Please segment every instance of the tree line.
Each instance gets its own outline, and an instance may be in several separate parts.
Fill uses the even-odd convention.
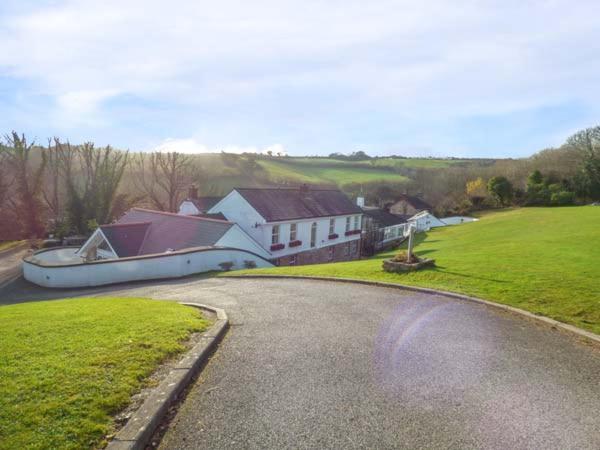
[[[164,211],[175,212],[190,182],[198,177],[198,172],[188,156],[177,152],[130,153],[113,149],[109,146],[98,148],[92,143],[73,145],[56,138],[49,140],[47,146],[43,148],[27,140],[25,136],[13,132],[5,137],[0,149],[0,239],[35,238],[42,237],[48,232],[59,237],[71,234],[87,235],[102,223],[109,223],[136,204]]]

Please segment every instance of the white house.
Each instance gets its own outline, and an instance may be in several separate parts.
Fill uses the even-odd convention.
[[[427,231],[432,228],[446,226],[447,224],[442,221],[428,211],[423,211],[417,214],[416,214],[408,219],[408,223],[414,223],[416,227],[416,232]]]
[[[336,189],[313,188],[305,185],[301,187],[253,188],[236,188],[208,211],[211,214],[221,213],[228,221],[236,223],[250,236],[272,255],[272,259],[279,265],[292,265],[358,259],[360,255],[360,246],[362,219],[362,210],[340,191]]]
[[[466,216],[450,216],[452,217],[447,217],[439,219],[442,221],[447,225],[456,225],[466,223],[474,222],[480,220],[475,218]]]
[[[227,221],[202,217],[195,217],[138,208],[132,208],[115,224],[101,225],[81,247],[76,254],[90,261],[95,260],[120,258],[165,253],[200,247],[223,247],[240,249],[254,253],[265,259],[269,259],[273,256],[262,247],[236,224]]]
[[[195,185],[191,185],[188,191],[188,197],[181,202],[178,213],[181,215],[206,215],[211,208],[224,197],[218,196],[198,196],[198,190]]]

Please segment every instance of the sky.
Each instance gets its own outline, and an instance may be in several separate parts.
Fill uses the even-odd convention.
[[[372,155],[487,157],[523,157],[547,147],[560,145],[573,131],[600,123],[600,3],[596,0],[411,1],[365,0],[292,1],[112,0],[0,0],[0,134],[15,130],[41,143],[54,136],[76,143],[87,141],[135,151],[234,152],[270,150],[295,155],[315,155],[362,150]]]

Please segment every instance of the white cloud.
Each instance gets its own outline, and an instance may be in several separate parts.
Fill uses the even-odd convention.
[[[177,152],[190,154],[197,153],[218,153],[222,152],[239,154],[246,153],[258,153],[265,154],[270,151],[274,154],[287,154],[282,144],[275,144],[264,147],[247,146],[227,145],[220,147],[212,147],[202,144],[193,138],[185,138],[181,139],[169,138],[158,144],[151,150],[163,152]]]
[[[325,124],[337,119],[340,131],[351,113],[355,119],[376,113],[393,117],[400,123],[416,122],[421,129],[434,120],[452,121],[473,115],[492,115],[568,102],[580,102],[594,108],[600,103],[597,81],[600,71],[600,28],[597,24],[600,1],[578,0],[576,9],[570,0],[459,2],[436,0],[424,3],[405,0],[288,1],[262,0],[257,1],[137,0],[60,0],[36,9],[23,8],[0,19],[0,74],[28,82],[26,88],[49,97],[54,109],[47,112],[59,127],[76,129],[81,125],[120,126],[106,104],[125,97],[157,105],[170,104],[169,117],[161,123],[165,130],[148,130],[153,136],[198,135],[200,129],[179,130],[176,126],[192,112],[220,122],[201,126],[208,129],[251,127],[248,121],[265,124],[260,135],[250,137],[256,142],[287,142],[302,140],[297,135],[315,130],[313,140],[335,141],[336,137],[322,135]],[[287,128],[286,135],[275,134],[275,121]],[[211,136],[210,141],[222,142],[222,136]],[[234,141],[249,142],[242,134]],[[433,144],[419,140],[419,146]]]

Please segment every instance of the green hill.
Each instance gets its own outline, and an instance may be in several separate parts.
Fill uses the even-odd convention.
[[[250,273],[268,273],[286,275],[310,275],[373,280],[428,287],[468,294],[517,307],[600,333],[600,207],[585,206],[557,208],[523,208],[482,214],[481,221],[462,225],[440,228],[419,235],[416,253],[436,260],[436,268],[408,274],[392,274],[381,271],[381,260],[394,254],[389,252],[369,259],[352,262],[256,270]]]

